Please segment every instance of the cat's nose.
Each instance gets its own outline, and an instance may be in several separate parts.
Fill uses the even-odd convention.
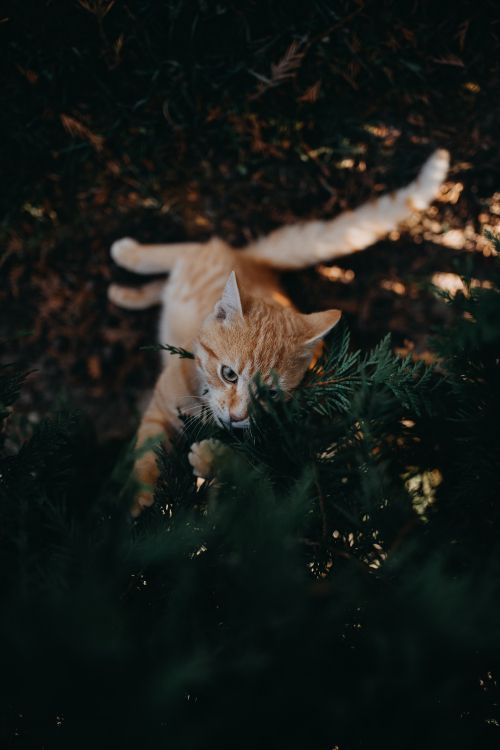
[[[248,422],[248,414],[241,415],[243,414],[237,414],[230,412],[229,415],[230,426],[233,428],[242,428],[247,426]]]

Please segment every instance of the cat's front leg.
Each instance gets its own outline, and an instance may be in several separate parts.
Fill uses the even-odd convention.
[[[154,490],[159,473],[155,448],[165,441],[165,427],[161,414],[148,409],[139,427],[136,446],[138,456],[134,464],[134,477],[138,484],[138,489],[131,510],[131,514],[134,518],[138,517],[145,508],[151,506],[154,501]]]
[[[133,518],[137,518],[142,512],[146,508],[152,505],[154,501],[154,489],[158,476],[158,471],[156,455],[150,451],[145,456],[137,460],[134,466],[134,474],[140,488],[135,496],[130,512]]]
[[[132,516],[138,517],[143,509],[152,505],[154,501],[154,492],[159,473],[155,448],[162,443],[168,449],[174,436],[182,429],[183,425],[179,417],[179,404],[185,403],[186,398],[192,393],[190,382],[190,372],[193,367],[192,360],[182,359],[175,359],[169,367],[162,372],[157,382],[150,402],[145,412],[138,430],[136,446],[137,456],[134,467],[134,474],[139,486],[131,511]]]

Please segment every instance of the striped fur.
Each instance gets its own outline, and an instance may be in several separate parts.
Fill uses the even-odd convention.
[[[138,309],[159,303],[163,306],[160,321],[160,341],[194,351],[195,360],[165,357],[163,369],[138,431],[138,448],[158,436],[168,445],[174,433],[180,429],[179,411],[195,415],[205,405],[218,423],[243,427],[248,426],[249,387],[257,373],[269,383],[275,375],[285,393],[292,391],[302,378],[318,341],[338,322],[341,313],[335,309],[304,316],[296,310],[280,285],[277,269],[300,268],[362,249],[393,229],[413,211],[425,209],[435,196],[447,172],[449,157],[446,151],[438,150],[429,158],[415,181],[406,187],[329,221],[318,221],[279,229],[238,252],[218,238],[202,244],[141,245],[128,237],[113,244],[112,258],[121,266],[139,273],[170,272],[168,283],[154,282],[145,285],[142,290],[128,290],[113,284],[109,291],[110,300],[124,307]],[[136,461],[136,475],[143,486],[132,512],[137,515],[152,502],[152,487],[157,475],[155,454],[149,449]],[[210,452],[207,446],[195,446],[190,455],[195,475],[201,475],[208,470],[207,456]],[[237,378],[237,382],[226,382],[221,367],[228,368]]]

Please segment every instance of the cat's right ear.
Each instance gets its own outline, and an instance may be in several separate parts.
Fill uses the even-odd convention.
[[[234,270],[230,275],[226,284],[221,298],[216,304],[214,310],[214,315],[217,320],[222,321],[233,319],[243,318],[243,312],[241,299]]]

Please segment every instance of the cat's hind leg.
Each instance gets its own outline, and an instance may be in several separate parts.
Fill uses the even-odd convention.
[[[108,288],[108,299],[120,307],[132,310],[139,310],[148,308],[156,305],[161,304],[163,291],[165,286],[166,281],[160,280],[145,284],[138,288],[122,286],[117,284],[111,284]]]
[[[111,256],[118,265],[132,272],[143,274],[166,273],[171,271],[177,260],[185,258],[187,254],[198,251],[203,247],[203,243],[194,243],[190,242],[165,244],[142,244],[130,238],[123,238],[114,242],[111,247]]]

